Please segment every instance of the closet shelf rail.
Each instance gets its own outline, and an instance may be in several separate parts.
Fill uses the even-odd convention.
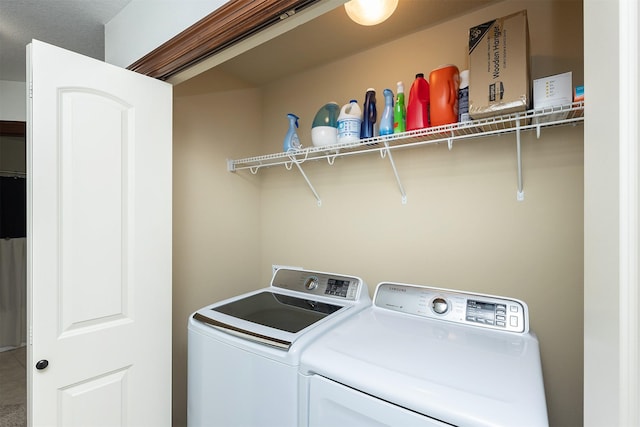
[[[261,168],[282,165],[290,165],[292,161],[302,163],[312,160],[331,159],[338,157],[413,147],[430,144],[454,141],[528,130],[535,130],[539,138],[541,128],[572,124],[576,124],[584,120],[584,102],[579,102],[565,105],[531,110],[524,112],[498,116],[488,118],[404,132],[395,134],[364,139],[354,143],[337,144],[323,147],[308,147],[296,151],[275,153],[227,161],[228,171],[233,172],[249,169],[254,173]],[[520,122],[519,128],[516,122]]]
[[[512,133],[516,133],[518,172],[518,185],[517,200],[523,200],[520,137],[522,131],[535,130],[539,139],[542,128],[581,124],[584,120],[584,101],[564,105],[544,108],[468,121],[364,139],[354,143],[346,143],[320,147],[309,147],[294,151],[275,153],[235,160],[227,159],[227,169],[231,172],[249,169],[254,175],[262,168],[283,165],[289,170],[295,164],[305,178],[320,206],[320,199],[300,165],[308,161],[325,159],[332,165],[336,158],[367,153],[379,153],[383,157],[389,157],[402,195],[402,202],[406,204],[406,197],[391,155],[392,150],[416,147],[431,144],[447,143],[450,151],[455,141]]]

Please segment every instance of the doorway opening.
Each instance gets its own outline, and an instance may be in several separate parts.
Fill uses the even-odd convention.
[[[0,425],[26,426],[26,409],[27,403],[26,380],[26,332],[27,328],[26,301],[26,123],[17,121],[0,121],[0,291],[3,296],[0,307]]]

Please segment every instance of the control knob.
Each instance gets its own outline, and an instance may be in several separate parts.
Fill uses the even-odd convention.
[[[448,304],[447,302],[444,298],[438,297],[432,301],[432,307],[433,311],[437,314],[445,314],[448,310]]]
[[[318,278],[314,276],[311,276],[307,278],[304,284],[305,288],[310,291],[315,289],[318,287],[318,283],[319,279]]]

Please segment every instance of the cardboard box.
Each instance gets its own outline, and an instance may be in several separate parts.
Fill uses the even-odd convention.
[[[572,79],[572,72],[568,72],[534,80],[533,87],[533,99],[534,109],[539,109],[549,107],[571,104],[573,100]]]
[[[527,11],[523,10],[514,14],[493,20],[471,28],[469,32],[469,68],[470,72],[469,93],[469,114],[474,119],[484,118],[499,115],[525,111],[529,109],[531,96],[529,41]]]

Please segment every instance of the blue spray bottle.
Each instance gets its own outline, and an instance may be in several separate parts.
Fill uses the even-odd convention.
[[[384,89],[383,93],[385,101],[385,106],[381,118],[379,128],[379,135],[382,136],[392,134],[394,133],[394,121],[393,100],[394,96],[393,92],[389,89]]]
[[[283,147],[284,153],[293,150],[297,150],[301,148],[301,144],[298,136],[296,130],[298,127],[298,121],[299,117],[294,114],[290,113],[286,115],[289,121],[289,128],[285,137]]]

